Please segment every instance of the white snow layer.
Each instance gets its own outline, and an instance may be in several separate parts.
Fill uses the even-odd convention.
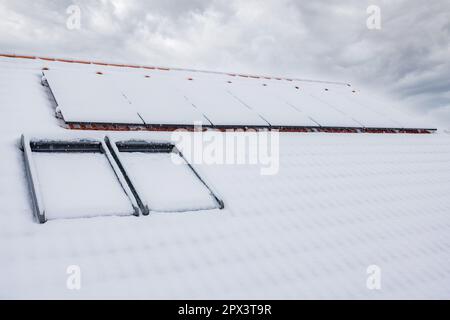
[[[91,71],[57,70],[50,69],[44,73],[66,122],[86,122],[143,124],[155,124],[192,125],[195,121],[203,124],[245,126],[300,126],[394,128],[432,128],[429,124],[412,120],[392,110],[391,106],[381,106],[372,98],[346,85],[296,81],[257,79],[236,80],[232,77],[223,75],[198,75],[186,77],[186,72],[176,71],[167,71],[144,76],[141,72],[106,74],[97,74]]]
[[[70,132],[58,126],[58,120],[54,118],[50,100],[40,83],[40,67],[84,69],[94,72],[100,67],[70,65],[44,62],[1,59],[0,66],[0,174],[0,298],[36,298],[91,299],[98,298],[247,299],[354,298],[358,299],[429,298],[448,299],[450,284],[450,144],[449,134],[415,135],[325,134],[282,134],[280,141],[280,172],[274,176],[261,176],[259,168],[250,166],[198,165],[201,175],[211,183],[225,203],[225,209],[186,214],[155,214],[148,217],[106,217],[87,219],[55,220],[41,226],[34,221],[22,153],[18,147],[21,134],[50,138],[103,137],[101,132]],[[81,291],[67,290],[67,267],[75,264],[81,268]],[[135,138],[160,140],[169,139],[169,133],[109,133],[119,140]],[[366,284],[370,264],[381,267],[381,290],[368,290]],[[127,73],[136,71],[101,68],[105,72]]]
[[[110,77],[106,77],[98,74],[76,71],[63,71],[59,71],[45,72],[45,77],[49,84],[56,101],[63,115],[67,122],[73,122],[114,123],[137,124],[143,124],[135,108],[114,84]]]
[[[186,163],[182,164],[182,160],[177,154],[161,153],[132,153],[122,152],[120,155],[121,159],[137,190],[144,197],[143,201],[148,205],[151,211],[168,212],[213,209],[218,207],[209,191],[195,175]],[[180,158],[175,164],[173,157]]]
[[[138,77],[135,75],[121,75],[114,78],[118,86],[136,109],[146,124],[187,125],[191,125],[195,123],[200,123],[204,125],[210,125],[210,123],[197,108],[191,104],[181,92],[175,88],[169,79],[161,79],[157,80],[153,78]]]
[[[47,220],[66,218],[76,218],[109,215],[132,215],[134,211],[130,201],[121,186],[105,155],[100,153],[70,153],[66,154],[56,153],[32,153],[37,172],[39,186],[41,190],[45,207],[45,212]]]

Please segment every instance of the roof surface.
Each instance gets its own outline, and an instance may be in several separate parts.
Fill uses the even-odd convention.
[[[101,217],[86,219],[55,220],[40,226],[34,219],[19,141],[22,134],[35,137],[69,139],[86,137],[102,138],[105,133],[96,131],[77,132],[65,129],[55,117],[51,100],[41,84],[42,68],[110,72],[124,77],[143,70],[42,61],[2,58],[0,62],[0,161],[0,298],[160,298],[203,299],[230,298],[237,299],[280,298],[450,298],[450,135],[439,132],[425,135],[385,134],[281,133],[280,138],[280,170],[276,176],[262,176],[258,167],[249,165],[196,165],[197,171],[210,182],[225,204],[225,209],[196,212],[151,214],[147,217]],[[117,139],[171,140],[168,132],[108,132]],[[67,269],[71,265],[79,265],[82,271],[82,288],[78,292],[66,289]],[[378,265],[382,271],[382,289],[371,291],[366,287],[367,267]],[[190,71],[180,71],[180,78],[193,77]],[[261,81],[243,77],[242,81]],[[72,183],[61,176],[62,183]]]

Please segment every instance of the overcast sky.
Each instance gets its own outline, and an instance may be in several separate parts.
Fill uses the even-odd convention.
[[[450,0],[392,0],[388,1],[340,0],[301,0],[84,0],[0,0],[0,52],[58,56],[166,66],[275,75],[343,81],[383,91],[401,99],[411,106],[450,122]],[[368,29],[368,5],[377,5],[381,10],[381,29]],[[67,26],[68,19],[74,16],[65,12],[71,4],[80,7],[81,28],[70,30]]]

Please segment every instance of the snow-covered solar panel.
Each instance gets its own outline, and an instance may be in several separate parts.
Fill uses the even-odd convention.
[[[195,123],[201,123],[207,126],[211,124],[198,109],[193,106],[180,91],[176,88],[171,80],[163,77],[152,76],[148,77],[133,75],[119,75],[114,75],[117,85],[125,95],[147,125],[192,125]]]
[[[382,108],[378,106],[380,102],[345,85],[318,82],[296,81],[277,81],[271,80],[264,82],[254,79],[240,79],[236,81],[228,81],[222,76],[200,76],[191,78],[181,73],[160,74],[155,72],[145,76],[141,73],[119,73],[97,74],[91,71],[57,70],[46,70],[44,75],[65,122],[71,124],[114,124],[160,126],[191,126],[201,122],[204,126],[221,127],[323,127],[346,128],[421,128],[428,129],[433,128],[422,121],[403,114],[394,108],[387,107],[385,102],[381,102]]]
[[[352,90],[349,86],[335,85],[330,85],[304,84],[300,87],[302,91],[329,105],[347,115],[362,125],[362,127],[375,128],[398,128],[399,124],[392,120],[388,117],[378,113],[367,107],[356,103],[352,98]]]
[[[428,123],[428,119],[414,116],[407,112],[403,112],[396,107],[392,101],[388,101],[378,96],[374,95],[369,92],[362,92],[356,89],[351,98],[358,104],[365,107],[369,108],[387,116],[400,126],[398,128],[415,128],[430,129],[435,127],[434,124]]]
[[[134,124],[143,124],[143,122],[134,108],[109,76],[97,74],[92,72],[67,70],[49,70],[44,72],[45,78],[60,110],[65,121],[69,123],[111,123]]]
[[[246,104],[252,109],[259,114],[273,126],[287,126],[310,127],[315,127],[319,125],[314,121],[305,113],[291,105],[282,99],[273,94],[263,83],[247,83],[229,84],[228,91],[239,100]]]
[[[345,114],[341,111],[314,97],[310,93],[303,91],[299,86],[297,90],[296,85],[288,85],[284,84],[269,84],[268,88],[281,99],[285,101],[307,115],[322,127],[362,127],[362,125],[350,116]]]
[[[224,85],[225,81],[214,81],[202,79],[196,79],[192,81],[176,81],[176,85],[184,94],[190,102],[194,105],[210,120],[213,125],[220,126],[269,126],[268,122],[263,119],[259,114],[241,102],[230,94]]]

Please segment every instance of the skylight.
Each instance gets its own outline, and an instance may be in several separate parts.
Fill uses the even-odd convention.
[[[164,143],[151,143],[143,141],[116,142],[108,139],[107,143],[110,148],[124,175],[130,184],[143,212],[183,212],[223,208],[223,204],[189,163],[184,159],[182,155],[172,144]]]
[[[29,141],[26,137],[22,137],[22,143],[25,155],[27,171],[32,192],[34,209],[39,222],[43,223],[48,220],[105,216],[122,216],[139,214],[138,208],[124,179],[119,180],[114,168],[115,164],[104,146],[104,142],[98,141]]]
[[[182,212],[217,209],[224,209],[223,203],[177,149],[172,144],[141,141],[132,141],[116,142],[107,138],[103,140],[77,140],[71,141],[31,140],[23,135],[22,145],[35,214],[41,224],[49,220],[111,216],[147,215],[153,212]]]

